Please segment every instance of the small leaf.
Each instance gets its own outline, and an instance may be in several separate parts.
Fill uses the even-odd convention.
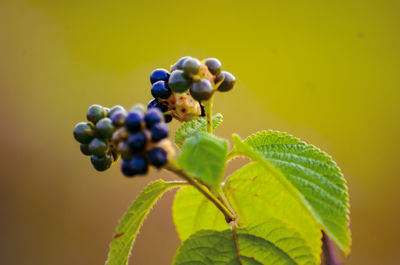
[[[282,174],[291,184],[285,186],[293,195],[293,186],[301,195],[305,204],[309,208],[316,219],[322,224],[324,229],[331,239],[336,242],[341,249],[347,254],[350,252],[350,247],[351,241],[349,229],[349,207],[348,192],[345,180],[338,167],[331,157],[314,146],[307,144],[292,136],[285,133],[270,131],[263,131],[250,136],[243,143],[237,136],[234,138],[235,144],[235,152],[245,155],[256,161],[258,161],[264,165],[266,169],[271,171],[283,183],[281,178]]]
[[[191,264],[214,265],[214,264],[225,265],[240,265],[240,260],[243,265],[255,264],[268,265],[290,265],[317,264],[305,242],[298,234],[277,220],[269,218],[268,222],[247,228],[241,228],[237,229],[237,235],[239,250],[238,252],[236,248],[233,235],[230,229],[222,231],[204,230],[198,232],[190,237],[179,247],[173,265]]]
[[[184,185],[184,182],[166,182],[162,180],[159,180],[150,184],[141,192],[137,198],[129,208],[122,218],[119,223],[112,241],[110,245],[110,249],[108,254],[108,258],[106,262],[107,265],[127,265],[129,256],[136,237],[141,226],[145,218],[154,204],[163,193],[169,189]]]
[[[184,123],[183,124],[177,131],[175,135],[175,142],[178,147],[182,147],[183,144],[186,139],[200,132],[206,132],[207,126],[207,122],[206,117],[201,117],[194,119]],[[212,125],[214,130],[220,123],[222,123],[223,118],[222,114],[217,113],[213,117],[213,121]]]
[[[209,201],[206,197],[193,187],[189,186],[178,189],[173,204],[172,212],[176,230],[181,240],[182,241],[186,240],[190,235],[200,230],[209,229],[220,231],[228,229],[230,227],[226,222],[223,214],[218,210],[214,204]]]
[[[207,184],[214,186],[215,185],[219,184],[223,176],[228,148],[228,141],[205,132],[201,132],[187,139],[184,144],[178,157],[178,161],[184,170],[194,175]]]

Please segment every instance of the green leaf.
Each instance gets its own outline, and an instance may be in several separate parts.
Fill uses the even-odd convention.
[[[240,265],[239,259],[243,265],[255,264],[270,265],[290,265],[317,264],[305,242],[298,234],[277,220],[269,218],[268,222],[247,228],[241,228],[237,229],[237,240],[240,251],[237,251],[233,235],[230,229],[222,231],[202,230],[189,237],[179,248],[175,257],[173,265],[191,264],[212,265],[216,264],[221,265]]]
[[[143,190],[124,215],[118,225],[115,234],[111,243],[107,261],[106,262],[107,265],[124,265],[128,264],[128,259],[137,234],[145,218],[154,204],[163,193],[169,189],[184,185],[184,182],[166,182],[162,180],[159,180],[150,184]]]
[[[205,183],[214,186],[219,184],[223,176],[228,148],[228,141],[205,132],[201,132],[187,139],[184,144],[178,157],[178,162],[184,170],[194,175]]]
[[[192,136],[193,136],[199,132],[206,132],[207,126],[207,121],[206,117],[201,117],[194,119],[184,123],[183,124],[177,131],[175,135],[175,142],[178,147],[182,147],[183,144],[186,139]],[[213,121],[212,125],[214,130],[220,123],[222,123],[223,118],[222,114],[217,113],[213,117]]]
[[[236,136],[234,139],[236,145],[235,150],[237,153],[245,155],[256,161],[260,162],[280,180],[282,175],[293,185],[288,185],[284,186],[293,193],[292,186],[300,193],[303,200],[317,220],[322,224],[324,229],[331,239],[333,239],[347,255],[350,251],[350,247],[351,241],[349,228],[349,205],[348,192],[345,179],[336,164],[331,157],[314,146],[307,144],[292,136],[285,133],[270,131],[263,131],[250,136],[243,142]],[[282,174],[275,174],[277,170]]]
[[[321,250],[321,226],[303,205],[300,201],[290,195],[276,178],[259,163],[253,162],[241,168],[228,177],[224,185],[223,189],[228,200],[238,215],[240,227],[245,227],[271,219],[272,217],[278,219],[292,229],[297,231],[311,249],[311,253],[316,261],[319,262]],[[173,206],[173,217],[177,232],[182,242],[192,234],[200,230],[209,229],[220,231],[228,228],[223,215],[220,212],[215,205],[208,201],[205,197],[192,187],[183,187],[176,194]]]
[[[225,220],[224,215],[218,210],[216,206],[212,203],[202,194],[196,189],[193,187],[190,186],[179,189],[177,192],[174,199],[172,211],[175,227],[181,240],[182,241],[186,240],[190,235],[200,230],[209,229],[220,231],[228,229],[229,227]]]

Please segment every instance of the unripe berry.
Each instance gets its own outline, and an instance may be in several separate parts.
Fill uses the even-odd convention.
[[[185,60],[189,58],[193,58],[189,56],[183,56],[185,57],[181,57],[177,62],[176,65],[176,69],[181,70],[182,70],[182,67]]]
[[[81,144],[80,147],[80,149],[82,153],[83,154],[87,156],[91,155],[91,152],[89,151],[88,144]]]
[[[198,59],[194,58],[187,58],[182,64],[182,69],[185,73],[187,75],[192,75],[190,74],[197,75],[199,72],[199,70],[201,66],[201,62]]]
[[[108,148],[108,144],[105,140],[97,138],[94,138],[89,144],[88,148],[90,153],[97,156],[102,156],[107,152]]]
[[[162,112],[158,109],[156,108],[152,108],[147,112],[145,116],[146,128],[150,129],[151,128],[156,124],[162,122],[163,120],[163,116]]]
[[[114,127],[110,118],[104,118],[100,120],[99,120],[96,125],[96,130],[98,134],[98,136],[103,138],[107,138],[111,137],[114,131],[115,131],[115,127]]]
[[[147,143],[147,138],[145,133],[141,131],[134,133],[129,135],[127,141],[128,144],[132,153],[138,153],[144,150],[145,147]]]
[[[147,154],[149,161],[149,163],[157,168],[160,168],[166,164],[168,160],[168,156],[166,151],[163,148],[159,147],[155,147],[151,149]]]
[[[226,71],[222,71],[218,76],[215,82],[217,83],[223,80],[221,84],[219,85],[218,90],[218,91],[222,92],[226,92],[230,90],[234,87],[236,80],[236,78],[230,73]]]
[[[95,134],[94,128],[92,124],[87,122],[79,122],[75,127],[73,133],[75,139],[79,142],[83,144],[88,144],[93,138],[93,137]]]
[[[95,104],[91,106],[90,106],[87,113],[87,120],[90,121],[95,124],[101,119],[107,116],[107,114],[105,110],[104,110],[102,106]]]
[[[171,94],[171,90],[168,88],[167,83],[166,81],[162,81],[162,80],[154,83],[151,89],[151,93],[154,98],[168,99],[169,98]]]
[[[121,106],[121,105],[117,105],[115,106],[110,109],[108,117],[111,118],[112,118],[112,116],[116,113],[122,112],[123,113],[127,114],[127,112],[124,107]]]
[[[191,86],[190,92],[193,98],[198,101],[205,101],[209,99],[213,94],[213,87],[210,81],[206,79],[202,79],[198,82],[194,82],[192,88]]]
[[[128,145],[127,142],[123,141],[122,141],[118,143],[117,150],[121,155],[123,159],[128,159],[132,158],[132,154]]]
[[[189,89],[192,83],[192,81],[186,77],[183,71],[181,70],[175,70],[171,75],[168,81],[168,85],[171,90],[178,93],[182,93]]]
[[[153,84],[158,81],[167,81],[170,75],[168,71],[164,69],[156,69],[151,73],[150,78],[151,84]]]
[[[127,115],[126,112],[118,111],[113,113],[112,113],[110,117],[111,117],[112,123],[114,126],[118,128],[124,125],[125,123],[125,119]]]
[[[167,137],[168,137],[169,131],[169,127],[164,123],[158,123],[152,127],[150,131],[151,133],[151,141],[155,143]]]
[[[210,72],[214,75],[218,75],[220,73],[222,64],[221,63],[218,59],[214,58],[208,58],[207,60],[206,58],[205,64]]]
[[[111,165],[113,160],[112,155],[107,153],[101,156],[92,155],[91,158],[91,162],[94,167],[97,171],[104,171],[108,169]]]
[[[141,130],[143,121],[144,115],[142,112],[138,111],[129,112],[125,119],[125,125],[130,132],[135,132]]]

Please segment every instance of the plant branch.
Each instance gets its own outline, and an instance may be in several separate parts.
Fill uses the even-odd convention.
[[[170,160],[166,166],[165,169],[166,169],[174,173],[186,181],[193,186],[200,192],[209,200],[224,214],[226,222],[230,223],[235,220],[236,220],[236,216],[232,213],[230,209],[229,209],[216,197],[212,194],[208,188],[195,179],[195,177],[190,174],[186,172],[181,168],[179,167],[175,161]]]

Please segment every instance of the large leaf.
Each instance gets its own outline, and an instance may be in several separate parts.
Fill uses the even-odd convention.
[[[108,254],[108,258],[106,262],[107,265],[124,265],[128,264],[128,259],[137,234],[145,218],[156,201],[165,191],[172,188],[184,185],[184,182],[166,182],[162,180],[159,180],[148,185],[140,194],[129,208],[120,221],[118,225],[112,241],[110,245],[110,249]]]
[[[219,184],[223,176],[228,148],[228,141],[205,132],[200,132],[186,140],[178,156],[178,162],[185,171],[194,175],[202,181],[212,186]]]
[[[293,185],[285,187],[292,193],[292,187],[299,191],[306,204],[316,219],[322,224],[325,231],[339,246],[347,255],[350,251],[350,246],[351,242],[349,228],[349,205],[348,192],[345,180],[338,167],[331,157],[314,146],[307,144],[292,136],[285,133],[270,131],[264,131],[255,134],[247,138],[242,144],[236,136],[234,140],[237,148],[236,152],[247,156],[261,163],[273,165],[267,169],[274,173],[277,169]],[[262,160],[258,155],[262,155]],[[282,176],[275,174],[279,178]]]
[[[228,177],[226,181],[223,189],[228,200],[235,210],[239,218],[239,226],[245,227],[268,220],[273,217],[278,219],[289,227],[298,232],[301,237],[305,240],[307,245],[311,247],[311,253],[316,261],[319,262],[321,250],[321,226],[308,211],[303,207],[302,202],[291,196],[278,180],[268,171],[258,163],[253,163],[246,165]],[[183,187],[176,194],[173,206],[173,217],[178,234],[182,241],[186,239],[192,234],[203,229],[210,229],[220,231],[228,228],[224,218],[218,209],[201,194],[192,187]]]
[[[183,124],[177,131],[175,135],[175,142],[178,147],[182,147],[183,144],[186,139],[200,132],[206,132],[207,128],[207,121],[206,117],[201,117],[194,119],[184,123]],[[222,114],[218,114],[213,115],[213,120],[212,124],[214,129],[221,123],[223,118]]]
[[[194,234],[185,241],[178,250],[173,265],[191,264],[212,265],[237,265],[241,264],[246,265],[252,264],[265,265],[290,265],[317,264],[305,242],[298,234],[277,220],[271,219],[265,223],[247,228],[241,228],[237,229],[237,239],[239,252],[235,245],[234,237],[230,229],[222,231],[202,230]]]

